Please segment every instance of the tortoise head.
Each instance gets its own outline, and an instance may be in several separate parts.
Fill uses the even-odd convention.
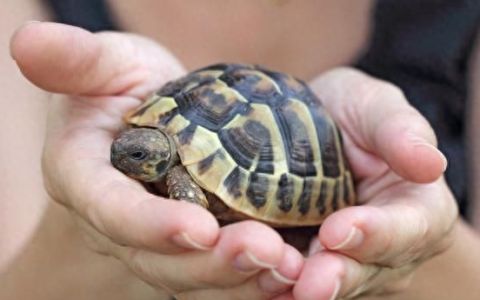
[[[111,161],[113,166],[128,176],[146,182],[153,182],[161,180],[166,174],[170,167],[176,163],[177,158],[175,145],[172,139],[160,129],[142,127],[128,129],[122,132],[113,142],[111,148]]]

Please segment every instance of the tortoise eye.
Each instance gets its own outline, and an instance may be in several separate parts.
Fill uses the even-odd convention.
[[[129,154],[129,155],[132,159],[137,160],[142,160],[146,158],[147,157],[147,153],[144,151],[135,151]]]

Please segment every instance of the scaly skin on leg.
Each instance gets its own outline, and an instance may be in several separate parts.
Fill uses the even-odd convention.
[[[208,194],[208,201],[205,194],[197,184],[193,180],[186,170],[182,165],[176,165],[167,173],[166,182],[169,198],[186,201],[198,204],[210,210],[219,220],[222,225],[229,224],[236,221],[249,219],[249,217],[239,212],[232,210],[213,194]],[[307,251],[311,239],[318,231],[318,226],[295,228],[275,228],[288,243],[302,251]]]
[[[198,204],[208,209],[208,202],[206,197],[200,187],[196,184],[183,166],[177,165],[170,170],[167,174],[166,183],[168,190],[169,197],[173,199],[186,201]]]

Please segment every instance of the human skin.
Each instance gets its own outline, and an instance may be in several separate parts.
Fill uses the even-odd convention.
[[[322,288],[320,292],[322,292],[322,291],[327,293],[331,293],[331,286],[326,286],[322,287]],[[202,296],[206,297],[206,295],[212,295],[208,293],[212,293],[212,291],[205,291],[203,292],[199,292],[200,294],[203,293],[207,293]],[[307,274],[308,276],[303,275],[308,278],[315,278],[318,276],[312,276],[308,275],[308,273]],[[52,86],[41,86],[48,89],[52,89]],[[318,261],[313,261],[312,264],[314,267],[315,265]],[[67,92],[71,93],[72,91],[73,90],[68,90],[65,92]],[[463,233],[462,237],[464,235],[465,235],[464,231],[462,231]],[[347,285],[341,285],[347,287],[349,286]],[[304,289],[300,289],[299,287],[299,290],[306,290]],[[328,295],[323,295],[327,297],[328,297]],[[300,282],[297,284],[300,285]],[[308,271],[308,269],[304,269],[306,270]],[[318,274],[316,275],[320,275],[322,274]],[[43,84],[38,84],[41,85]],[[453,211],[455,210],[450,210]],[[469,298],[464,298],[467,299]],[[65,88],[64,86],[63,88]],[[61,89],[60,91],[62,91]],[[441,185],[440,183],[439,185]],[[343,259],[342,257],[341,259]],[[346,290],[345,292],[347,292]],[[325,298],[327,299],[329,298]]]
[[[157,86],[184,73],[180,64],[164,49],[141,37],[114,33],[91,34],[77,28],[50,23],[27,24],[13,37],[11,47],[13,56],[25,76],[38,86],[51,92],[76,95],[58,100],[48,132],[44,158],[44,169],[47,190],[54,199],[73,210],[90,233],[98,251],[112,255],[123,261],[139,276],[151,284],[186,299],[199,294],[228,298],[236,295],[251,299],[269,299],[279,295],[297,280],[293,292],[297,299],[328,299],[334,294],[350,296],[365,292],[383,291],[412,272],[418,263],[450,245],[450,232],[456,216],[454,201],[440,176],[446,166],[445,158],[435,147],[435,137],[427,122],[407,102],[400,91],[394,87],[350,69],[337,69],[319,77],[311,85],[343,130],[346,153],[358,182],[357,189],[359,200],[365,205],[342,210],[331,215],[322,226],[319,237],[323,246],[338,253],[314,253],[308,258],[300,276],[302,264],[301,255],[285,245],[273,230],[257,222],[245,221],[219,228],[212,216],[198,206],[169,200],[155,200],[135,182],[113,169],[108,161],[108,150],[115,132],[122,126],[122,116]],[[284,278],[275,284],[263,286],[261,282],[273,282],[278,278]],[[323,278],[320,284],[315,284],[315,278]],[[64,47],[68,43],[75,51]],[[381,104],[382,113],[376,112]],[[43,72],[48,66],[50,74]]]

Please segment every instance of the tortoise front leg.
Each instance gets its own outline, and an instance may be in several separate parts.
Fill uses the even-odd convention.
[[[170,170],[167,174],[166,181],[169,197],[173,199],[185,201],[198,204],[208,209],[208,202],[206,197],[200,187],[196,184],[183,166],[177,165]]]

